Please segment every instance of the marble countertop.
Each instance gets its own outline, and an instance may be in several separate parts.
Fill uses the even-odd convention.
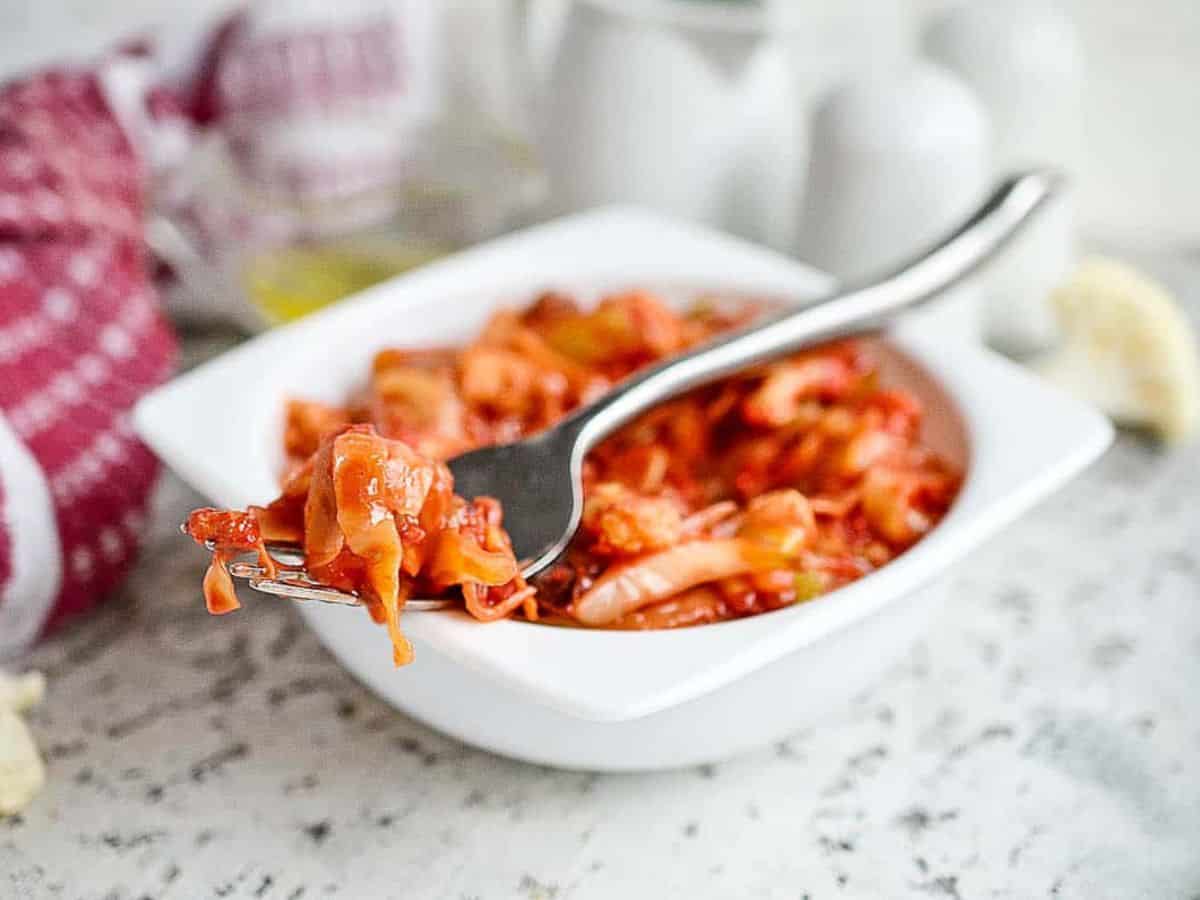
[[[37,649],[29,662],[50,677],[49,698],[30,720],[49,762],[49,785],[24,816],[0,823],[0,897],[105,900],[450,898],[454,900],[609,900],[613,898],[1033,898],[1194,900],[1200,896],[1200,721],[1195,712],[1200,663],[1200,447],[1166,453],[1126,435],[1094,468],[953,571],[951,599],[937,624],[881,684],[813,729],[731,762],[665,774],[606,776],[558,772],[477,752],[393,712],[344,673],[286,605],[262,601],[220,622],[209,621],[197,594],[204,561],[172,528],[197,498],[169,477],[158,495],[155,535],[134,577],[113,604]],[[1178,263],[1155,270],[1200,300],[1200,268]]]

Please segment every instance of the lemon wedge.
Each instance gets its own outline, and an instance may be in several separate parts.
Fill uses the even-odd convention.
[[[1037,367],[1045,377],[1102,410],[1120,424],[1147,428],[1169,443],[1185,440],[1195,432],[1200,416],[1200,359],[1195,332],[1169,291],[1126,264],[1099,257],[1083,262],[1066,283],[1057,288],[1050,299],[1062,329],[1062,344]]]
[[[31,674],[19,677],[9,677],[0,672],[0,816],[12,815],[21,811],[43,787],[45,780],[45,768],[30,731],[19,713],[40,701],[44,691],[44,681],[39,674]]]

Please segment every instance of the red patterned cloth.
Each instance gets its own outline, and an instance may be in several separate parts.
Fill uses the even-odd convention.
[[[94,605],[119,582],[135,555],[157,463],[130,430],[129,413],[137,398],[170,374],[175,342],[160,316],[144,247],[143,195],[152,180],[160,191],[158,210],[192,238],[196,255],[213,263],[218,242],[241,244],[273,224],[253,220],[236,191],[231,209],[202,181],[194,184],[186,163],[193,140],[207,129],[222,133],[244,176],[263,189],[307,203],[368,191],[395,181],[416,128],[426,121],[435,103],[433,49],[436,5],[420,0],[366,0],[343,9],[283,0],[260,0],[219,25],[172,63],[148,44],[128,46],[90,71],[54,71],[0,88],[0,659],[15,654],[60,620]],[[166,263],[191,266],[191,256]]]
[[[170,374],[176,343],[159,313],[142,242],[142,166],[92,73],[52,72],[0,89],[0,657],[17,652],[47,627],[92,605],[119,582],[136,553],[157,463],[132,434],[128,415],[136,399]]]

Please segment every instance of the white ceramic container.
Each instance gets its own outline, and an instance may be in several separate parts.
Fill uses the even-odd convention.
[[[303,607],[304,618],[352,673],[399,709],[449,735],[505,755],[560,767],[612,771],[669,768],[717,760],[785,736],[864,688],[922,632],[939,599],[929,585],[963,555],[1077,473],[1102,451],[1112,436],[1107,420],[988,351],[900,329],[887,339],[887,356],[896,381],[919,390],[929,407],[927,438],[967,467],[964,489],[944,522],[914,548],[875,574],[809,603],[743,620],[682,630],[638,633],[558,628],[512,621],[484,625],[458,613],[412,613],[404,621],[417,649],[414,665],[394,670],[386,634],[358,610]],[[138,432],[176,472],[216,503],[237,506],[268,499],[277,491],[283,398],[296,395],[336,401],[364,377],[373,351],[389,345],[421,346],[469,339],[497,306],[527,302],[535,292],[554,286],[590,298],[619,287],[650,286],[680,300],[704,291],[797,298],[818,295],[829,283],[823,275],[780,255],[704,229],[636,210],[610,209],[568,218],[487,244],[395,279],[292,325],[268,333],[173,381],[143,400],[134,414]]]
[[[806,192],[800,218],[799,257],[850,283],[881,273],[939,239],[974,209],[986,192],[990,178],[990,132],[985,111],[973,94],[954,74],[930,62],[915,60],[843,81],[824,96],[813,117]],[[920,312],[930,328],[954,340],[979,340],[981,295],[974,278]]]
[[[793,81],[781,42],[751,29],[749,11],[664,2],[639,4],[614,0],[582,0],[572,5],[543,92],[539,140],[550,177],[554,207],[565,212],[604,202],[636,202],[691,219],[713,223],[765,220],[759,209],[785,181],[789,197],[795,166],[797,114]],[[741,183],[742,196],[735,193],[734,180]]]
[[[568,6],[549,65],[539,81],[538,141],[548,170],[553,210],[566,213],[604,203],[633,203],[715,226],[782,248],[790,245],[802,176],[808,103],[841,72],[872,57],[891,54],[885,35],[899,34],[897,0],[843,0],[837,4],[686,2],[682,0],[574,0]]]
[[[959,3],[935,18],[923,37],[923,47],[930,56],[963,78],[986,109],[992,125],[994,165],[999,172],[1032,165],[1056,165],[1073,174],[1077,170],[1084,150],[1084,64],[1081,40],[1073,22],[1053,0],[1005,0],[1001,2]],[[984,330],[991,344],[1015,356],[1032,355],[1049,348],[1057,338],[1057,321],[1049,299],[1053,290],[1068,276],[1076,256],[1074,195],[1067,192],[1056,198],[987,275]]]

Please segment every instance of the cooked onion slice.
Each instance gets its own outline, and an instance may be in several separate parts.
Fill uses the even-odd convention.
[[[700,584],[728,577],[777,568],[785,562],[780,555],[748,540],[735,538],[722,540],[699,540],[682,544],[609,569],[579,598],[574,607],[574,614],[584,625],[597,626],[607,625],[644,606],[667,598]]]
[[[276,577],[275,563],[266,550],[256,515],[252,512],[226,511],[208,508],[194,510],[189,516],[185,530],[197,543],[214,545],[214,552],[203,582],[203,591],[209,613],[216,615],[222,615],[241,608],[227,566],[227,560],[248,552],[257,553],[261,565],[269,577]]]
[[[338,526],[350,551],[365,561],[367,584],[381,604],[389,634],[392,640],[396,665],[402,665],[412,660],[412,647],[399,629],[401,599],[400,566],[403,549],[392,512],[385,503],[385,492],[388,445],[376,435],[351,430],[333,440],[332,480]]]

